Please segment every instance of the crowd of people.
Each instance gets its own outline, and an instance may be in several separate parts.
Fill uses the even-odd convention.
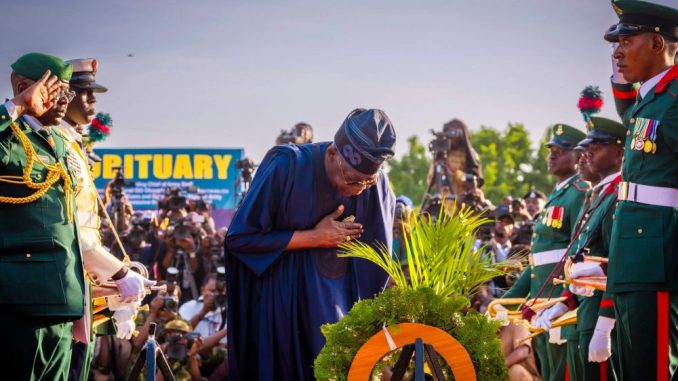
[[[532,189],[526,195],[507,195],[495,205],[484,197],[482,166],[470,142],[468,127],[457,118],[446,124],[429,147],[433,155],[424,205],[415,205],[405,194],[395,197],[382,167],[395,153],[396,131],[384,110],[358,108],[349,113],[330,142],[312,144],[313,130],[306,122],[282,132],[248,184],[229,227],[218,229],[198,188],[168,188],[154,212],[135,210],[125,196],[122,172],[109,183],[100,199],[89,168],[96,159],[84,129],[95,115],[96,96],[108,90],[96,82],[96,59],[65,60],[48,54],[30,53],[17,58],[10,74],[14,96],[0,107],[0,321],[12,346],[0,346],[0,364],[4,378],[20,380],[118,380],[136,376],[147,340],[157,340],[175,380],[312,380],[312,362],[326,343],[319,326],[340,320],[358,300],[373,297],[390,284],[385,272],[373,264],[337,256],[338,246],[357,239],[368,245],[391,247],[394,259],[407,266],[404,232],[414,209],[435,219],[451,205],[466,207],[489,218],[479,230],[474,244],[486,259],[506,269],[472,296],[473,307],[501,322],[501,346],[510,380],[670,380],[678,367],[675,237],[678,224],[678,189],[675,154],[678,146],[678,70],[675,65],[678,48],[678,9],[642,1],[620,0],[612,3],[620,21],[607,31],[604,38],[614,44],[612,88],[621,121],[596,116],[585,108],[582,128],[556,122],[550,128],[548,171],[558,182],[548,195]],[[508,313],[515,299],[523,308],[519,319]],[[576,321],[562,322],[576,310]],[[162,380],[166,375],[161,368],[156,377]]]

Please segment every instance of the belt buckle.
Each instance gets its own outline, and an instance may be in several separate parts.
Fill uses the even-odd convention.
[[[629,186],[629,182],[626,182],[624,181],[620,183],[619,196],[619,200],[626,201],[628,200],[628,194]]]

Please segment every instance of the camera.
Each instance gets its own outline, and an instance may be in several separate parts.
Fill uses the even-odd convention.
[[[182,361],[186,356],[189,350],[192,346],[195,341],[201,337],[200,333],[196,332],[190,332],[186,333],[179,333],[169,334],[167,338],[168,343],[166,353],[168,359],[172,361]]]
[[[235,164],[236,168],[240,170],[241,177],[244,182],[251,182],[252,178],[252,174],[254,169],[254,163],[251,159],[247,158],[239,159]]]
[[[175,297],[171,296],[167,296],[163,297],[163,307],[161,308],[174,312],[178,310],[179,302]]]
[[[114,178],[110,184],[110,190],[112,195],[116,198],[122,197],[123,193],[123,188],[128,187],[134,187],[136,182],[126,181],[124,176],[122,167],[112,167],[115,174]]]
[[[183,193],[181,188],[173,187],[175,188],[167,188],[164,196],[162,200],[158,201],[158,209],[173,210],[185,209],[187,206],[187,200]]]
[[[430,131],[435,137],[428,145],[429,150],[436,160],[446,159],[448,152],[451,148],[451,139],[455,137],[457,133],[456,130],[450,131],[437,132],[432,129]]]

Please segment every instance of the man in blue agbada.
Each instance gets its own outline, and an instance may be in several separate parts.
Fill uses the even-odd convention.
[[[369,244],[386,244],[390,251],[395,201],[386,176],[381,170],[382,163],[393,156],[396,137],[393,126],[384,112],[376,109],[356,109],[349,114],[337,132],[332,143],[276,146],[267,153],[241,206],[230,225],[226,239],[226,255],[228,286],[228,324],[229,380],[298,380],[313,380],[313,361],[326,342],[319,329],[322,324],[335,322],[347,313],[356,301],[373,296],[381,291],[388,276],[370,262],[361,259],[337,258],[337,246],[343,242],[358,239]]]

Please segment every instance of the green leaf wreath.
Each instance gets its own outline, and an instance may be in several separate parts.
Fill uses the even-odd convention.
[[[474,364],[478,380],[496,381],[508,379],[497,335],[498,324],[470,309],[470,297],[482,284],[496,276],[504,274],[501,270],[503,263],[492,263],[489,257],[483,255],[483,248],[478,248],[474,245],[477,230],[489,220],[472,213],[470,209],[454,209],[436,219],[411,215],[408,222],[403,227],[409,274],[382,243],[376,248],[360,242],[350,242],[340,246],[342,257],[362,258],[371,261],[386,271],[396,285],[374,298],[360,301],[354,305],[348,314],[336,323],[322,326],[321,330],[326,339],[326,344],[313,364],[316,380],[339,381],[346,380],[349,368],[357,351],[368,339],[381,330],[384,324],[393,325],[404,322],[413,322],[435,326],[449,333],[466,348]],[[384,361],[393,364],[398,359],[395,355]],[[445,374],[451,378],[451,374],[447,368]]]

